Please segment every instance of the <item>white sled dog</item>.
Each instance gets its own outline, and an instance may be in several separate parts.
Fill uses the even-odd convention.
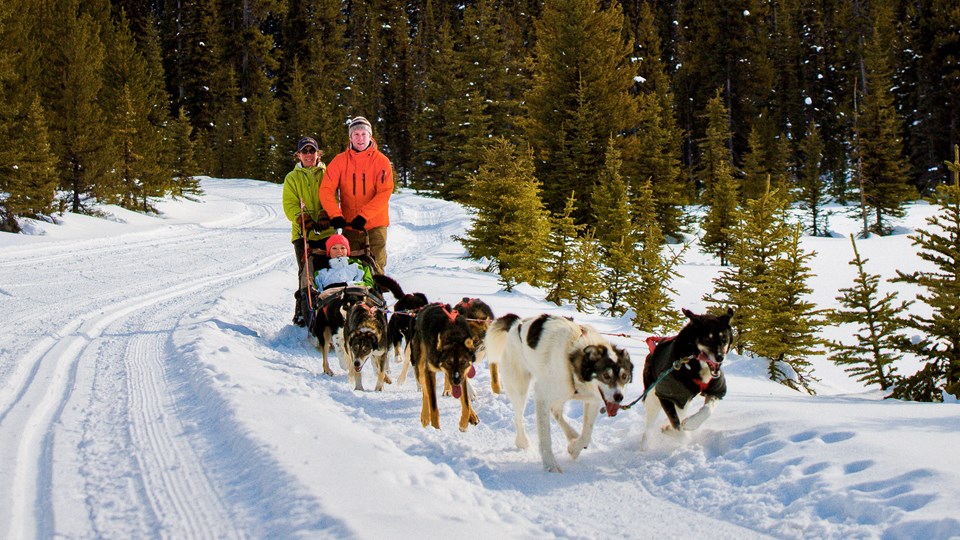
[[[613,346],[592,328],[562,317],[547,315],[521,319],[517,315],[509,314],[494,321],[487,332],[485,344],[489,362],[499,363],[502,386],[513,406],[517,447],[524,449],[530,447],[524,420],[524,412],[531,381],[533,386],[540,455],[545,469],[551,472],[562,472],[552,451],[549,415],[553,416],[568,440],[567,450],[574,459],[588,446],[600,405],[604,405],[609,416],[615,415],[623,398],[623,387],[632,380],[633,365],[626,351]],[[562,414],[564,404],[570,400],[582,400],[584,409],[582,430],[578,435]]]

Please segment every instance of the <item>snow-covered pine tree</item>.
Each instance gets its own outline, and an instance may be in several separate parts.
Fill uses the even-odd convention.
[[[533,157],[530,151],[520,151],[505,138],[496,138],[484,153],[483,164],[470,183],[477,214],[465,237],[459,239],[473,258],[490,258],[490,268],[497,267],[503,284],[509,290],[522,281],[539,284],[544,277],[543,265],[550,228],[548,215],[539,198],[539,183],[534,175]]]
[[[877,384],[883,390],[890,388],[898,378],[895,364],[904,356],[899,351],[900,340],[896,332],[904,326],[904,321],[896,314],[903,313],[912,302],[905,302],[895,306],[896,294],[891,292],[880,297],[879,290],[880,277],[866,272],[865,266],[868,260],[860,257],[853,235],[849,235],[855,258],[848,263],[857,269],[853,287],[840,289],[837,299],[842,307],[829,313],[828,320],[833,325],[854,324],[859,328],[854,334],[855,342],[848,344],[834,340],[827,344],[833,353],[829,360],[843,367],[846,372],[864,384]]]
[[[946,163],[952,174],[952,183],[938,187],[934,195],[934,201],[940,208],[940,212],[926,219],[929,228],[917,231],[912,237],[913,244],[919,247],[918,255],[935,267],[935,271],[919,271],[909,274],[898,271],[898,277],[894,281],[916,285],[925,291],[916,296],[932,310],[929,316],[915,315],[909,317],[907,325],[922,332],[922,338],[914,343],[904,343],[905,350],[916,354],[927,361],[924,368],[898,382],[892,397],[921,401],[942,401],[944,392],[960,398],[960,148],[954,145],[955,160]]]

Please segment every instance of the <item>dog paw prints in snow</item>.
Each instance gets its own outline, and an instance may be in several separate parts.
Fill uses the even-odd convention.
[[[880,462],[854,455],[848,462],[840,464],[816,459],[824,445],[842,444],[857,437],[853,432],[810,429],[787,435],[768,426],[759,425],[740,432],[701,433],[688,444],[638,462],[646,486],[650,492],[679,504],[698,509],[713,517],[739,523],[761,524],[759,531],[781,538],[846,537],[846,532],[864,534],[863,525],[873,526],[878,538],[887,529],[907,518],[909,513],[931,504],[937,497],[927,493],[931,472],[920,470],[905,474],[888,474]]]

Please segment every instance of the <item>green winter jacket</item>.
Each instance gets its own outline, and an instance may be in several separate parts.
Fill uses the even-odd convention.
[[[323,210],[318,197],[319,186],[325,173],[325,165],[321,162],[317,166],[309,168],[298,166],[288,173],[284,180],[282,195],[282,204],[285,215],[292,222],[292,242],[302,238],[300,214],[301,210],[300,202],[303,201],[307,214],[311,216],[315,223],[324,223],[329,224],[329,218]],[[319,233],[311,230],[308,234],[308,241],[319,241],[331,235],[334,231],[331,226]]]

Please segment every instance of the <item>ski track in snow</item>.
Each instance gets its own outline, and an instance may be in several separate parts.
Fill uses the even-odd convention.
[[[0,394],[0,440],[19,442],[0,446],[0,462],[13,465],[0,470],[0,482],[11,486],[12,498],[0,510],[0,523],[6,524],[4,538],[48,537],[60,532],[53,520],[58,502],[87,506],[92,501],[99,503],[85,512],[87,521],[68,533],[80,536],[163,534],[178,537],[239,537],[214,485],[205,479],[205,468],[179,420],[164,365],[170,338],[179,320],[217,298],[222,290],[271,269],[290,256],[282,246],[268,246],[237,269],[229,259],[230,251],[216,253],[199,267],[184,263],[189,254],[212,244],[243,241],[245,233],[280,221],[273,204],[244,205],[245,211],[204,228],[182,227],[170,238],[118,238],[106,246],[90,248],[83,243],[48,246],[0,263],[4,283],[16,282],[21,275],[19,286],[38,286],[45,279],[66,286],[53,288],[52,302],[29,302],[15,306],[22,313],[14,336],[38,336],[28,328],[52,317],[69,317],[55,333],[41,337],[28,353],[8,364]],[[101,270],[93,261],[101,258],[128,260],[132,263],[119,269],[117,281],[86,284],[54,269],[90,267]],[[174,269],[167,287],[158,287],[153,273],[144,273],[145,267]],[[68,474],[57,473],[60,463],[69,463],[77,469]],[[23,271],[40,267],[40,277]],[[64,425],[79,426],[65,431]]]
[[[650,452],[638,452],[643,413],[632,411],[598,419],[592,445],[574,462],[565,452],[565,440],[554,425],[554,451],[565,474],[544,474],[536,450],[516,450],[510,402],[491,393],[486,368],[473,381],[480,424],[458,433],[459,401],[440,398],[440,431],[419,426],[420,396],[412,376],[379,392],[354,392],[333,356],[334,378],[321,374],[320,355],[301,330],[289,324],[295,268],[289,243],[289,224],[279,209],[280,187],[247,180],[207,180],[204,184],[210,216],[100,239],[54,239],[6,248],[0,256],[0,296],[7,310],[17,313],[0,334],[0,537],[331,538],[439,538],[467,532],[473,537],[533,538],[688,537],[746,538],[955,537],[960,529],[957,519],[912,518],[913,512],[953,505],[930,485],[956,485],[958,478],[917,463],[893,468],[872,454],[890,433],[909,433],[921,419],[937,432],[953,432],[951,409],[822,396],[815,402],[753,384],[762,368],[736,357],[725,365],[734,390],[702,430],[678,437],[659,436]],[[454,271],[480,276],[481,270],[449,236],[463,233],[470,216],[458,205],[401,192],[392,198],[388,270],[408,291],[426,291],[431,300],[455,303],[465,294],[483,297],[498,313],[576,312],[547,305],[527,287],[506,295],[488,276],[471,282],[469,292],[445,277]],[[854,431],[791,412],[798,405],[828,415],[841,410]],[[628,396],[639,395],[643,351],[636,341],[620,339],[638,365]],[[615,332],[631,331],[602,316],[575,314]],[[583,411],[576,404],[565,410],[578,423]],[[365,388],[373,388],[373,369],[364,369]],[[532,399],[527,408],[528,429],[534,431]],[[827,450],[844,458],[820,458]],[[395,379],[401,365],[390,363]]]

